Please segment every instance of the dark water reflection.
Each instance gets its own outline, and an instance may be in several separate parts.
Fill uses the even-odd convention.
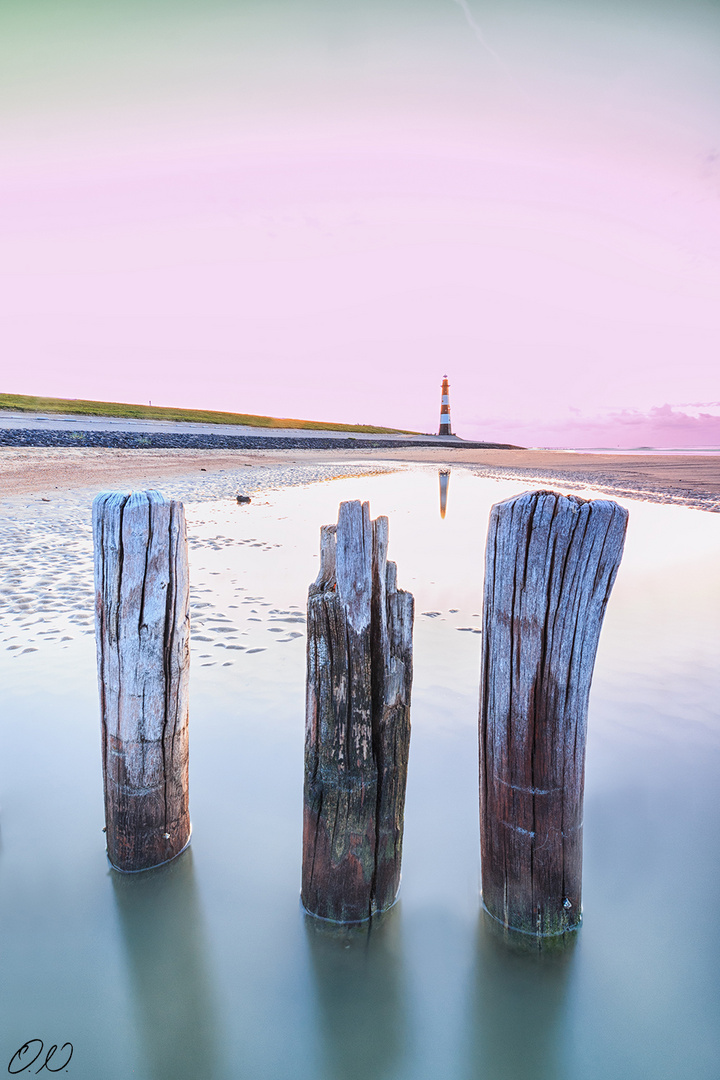
[[[578,932],[547,940],[540,949],[536,940],[526,935],[508,933],[483,910],[478,921],[474,969],[470,998],[470,1052],[466,1080],[555,1080],[564,1075],[563,1058],[564,1017],[570,979],[573,968]]]
[[[200,1077],[211,1078],[219,1073],[216,1055],[218,1035],[212,987],[206,961],[207,949],[193,865],[192,849],[188,850],[174,861],[156,869],[137,874],[112,873],[113,887],[127,959],[139,1042],[142,1046],[149,1076],[154,1080],[196,1080]]]
[[[318,1020],[327,1076],[344,1080],[381,1080],[397,1075],[398,1065],[405,1051],[407,1034],[406,1005],[402,967],[400,904],[382,916],[365,924],[350,926],[335,926],[306,914],[305,927],[318,1010]]]

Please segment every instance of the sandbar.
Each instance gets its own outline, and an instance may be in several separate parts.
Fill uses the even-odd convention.
[[[611,495],[691,506],[720,513],[720,454],[613,454],[542,450],[496,450],[459,447],[442,446],[339,450],[301,449],[233,450],[68,448],[40,447],[0,447],[0,497],[22,496],[52,499],[53,493],[88,492],[121,485],[149,488],[160,486],[165,479],[185,477],[198,481],[201,473],[248,469],[272,466],[331,464],[348,465],[362,461],[378,463],[416,463],[446,467],[461,467],[489,477],[522,479],[532,484],[551,483],[571,488],[592,488]]]

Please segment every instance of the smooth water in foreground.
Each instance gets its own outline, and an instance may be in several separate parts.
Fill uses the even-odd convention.
[[[43,505],[40,514],[3,522],[0,666],[0,1070],[26,1040],[41,1039],[46,1049],[23,1075],[34,1075],[52,1044],[72,1043],[73,1055],[63,1076],[109,1080],[237,1080],[607,1080],[713,1080],[718,1074],[720,836],[720,515],[632,501],[626,551],[601,638],[590,705],[585,810],[584,925],[569,947],[537,953],[508,947],[486,922],[479,901],[477,711],[484,540],[490,504],[527,488],[452,470],[446,519],[439,517],[437,470],[420,469],[270,490],[241,508],[230,499],[187,502],[192,581],[191,776],[192,847],[172,865],[127,877],[110,870],[104,853],[102,787],[93,629],[89,497],[83,506]],[[320,525],[336,521],[338,502],[369,498],[372,514],[390,517],[390,557],[397,561],[399,583],[416,596],[415,671],[402,890],[396,907],[373,927],[335,933],[304,914],[299,903],[302,801],[306,591],[317,570]]]

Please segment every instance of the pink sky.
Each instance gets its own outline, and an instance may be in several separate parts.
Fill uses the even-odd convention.
[[[50,92],[7,112],[0,150],[0,322],[4,391],[200,407],[432,430],[438,423],[440,379],[449,374],[454,429],[463,436],[538,445],[720,445],[718,354],[720,335],[720,145],[703,109],[709,86],[661,89],[662,60],[606,78],[573,70],[556,86],[539,60],[521,86],[493,61],[470,33],[459,8],[458,44],[434,46],[412,38],[399,85],[356,59],[340,72],[308,64],[282,92],[252,71],[239,90],[226,76],[193,98],[179,82],[171,47],[158,48],[169,67],[166,82],[88,104],[76,87],[57,104]],[[689,71],[708,58],[692,33],[674,47]],[[84,76],[96,90],[106,76],[94,70]],[[462,46],[462,71],[456,75],[449,61]],[[114,62],[138,63],[118,49]],[[284,48],[269,41],[270,60]]]

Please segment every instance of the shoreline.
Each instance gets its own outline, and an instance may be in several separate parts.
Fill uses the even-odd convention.
[[[564,451],[482,449],[458,446],[372,448],[365,446],[352,449],[257,449],[245,450],[64,448],[52,447],[0,447],[0,499],[33,496],[44,499],[74,491],[101,490],[127,484],[153,488],[170,479],[202,480],[201,474],[249,470],[242,478],[254,479],[251,469],[313,465],[359,466],[363,462],[376,465],[417,464],[469,468],[488,478],[525,480],[531,484],[550,483],[565,487],[592,488],[617,497],[674,503],[720,513],[720,458],[688,454],[667,455],[605,454]]]

